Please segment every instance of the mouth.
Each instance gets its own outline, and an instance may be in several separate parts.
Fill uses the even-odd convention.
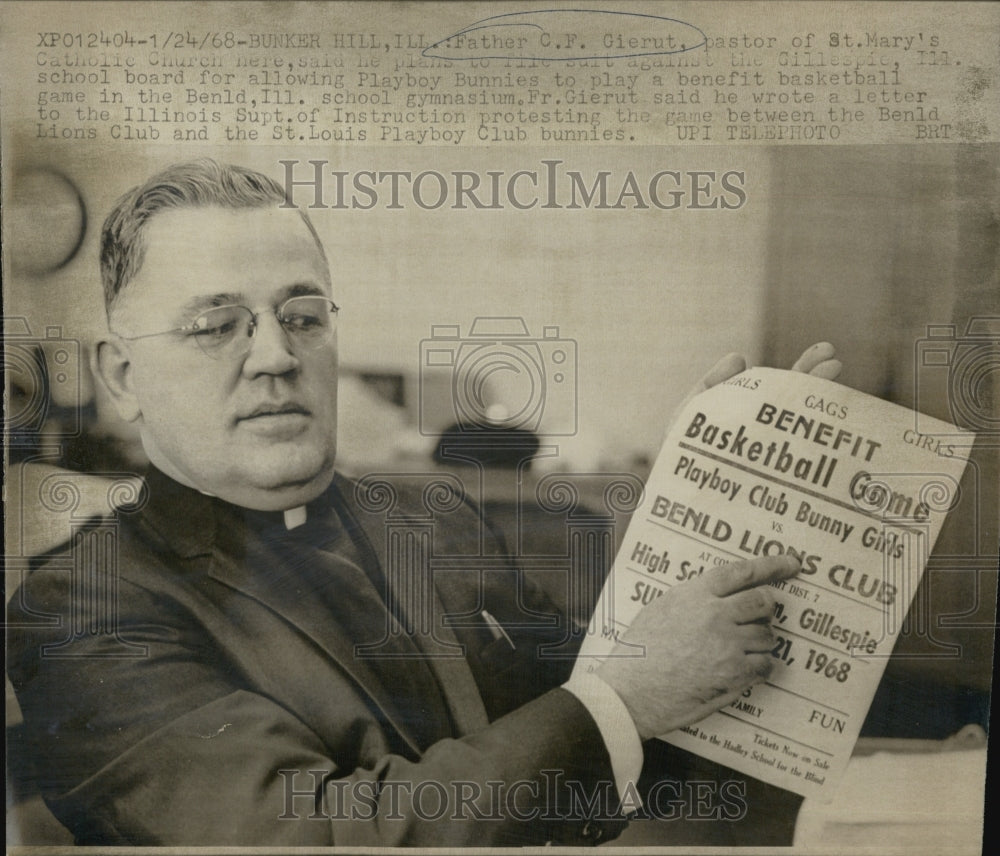
[[[312,414],[307,408],[295,403],[271,403],[258,406],[247,414],[238,418],[236,423],[255,432],[269,434],[281,434],[294,431],[304,426]]]
[[[239,418],[238,421],[250,420],[265,417],[269,417],[293,414],[310,415],[310,412],[304,407],[295,403],[275,403],[260,405],[248,414]]]

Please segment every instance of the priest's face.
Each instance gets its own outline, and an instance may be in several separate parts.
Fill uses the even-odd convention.
[[[272,208],[230,210],[218,207],[167,210],[154,215],[147,224],[142,268],[122,292],[111,323],[121,357],[117,381],[119,406],[124,416],[137,421],[145,450],[153,464],[183,483],[245,507],[267,510],[289,508],[317,497],[332,480],[336,443],[337,354],[335,309],[323,317],[331,291],[328,267],[313,236],[297,211]]]

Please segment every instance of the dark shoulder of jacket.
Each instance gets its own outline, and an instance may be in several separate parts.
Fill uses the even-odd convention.
[[[68,538],[42,553],[25,556],[5,556],[5,573],[8,579],[14,574],[19,576],[13,593],[6,604],[8,671],[13,679],[16,669],[19,652],[47,641],[65,631],[57,619],[66,611],[73,588],[74,556],[79,540],[116,524],[115,515],[96,515],[75,523]]]
[[[484,513],[479,505],[458,482],[446,473],[420,473],[373,473],[355,479],[340,475],[337,486],[349,504],[361,511],[371,525],[373,517],[381,518],[382,525],[405,521],[433,524],[435,544],[445,547],[445,552],[450,554],[479,553],[481,548],[489,555],[510,557],[502,534]]]
[[[82,535],[111,527],[116,527],[119,521],[118,517],[112,513],[103,515],[94,515],[79,522],[74,522],[70,535],[62,541],[41,553],[20,557],[5,556],[5,563],[10,571],[10,564],[17,562],[28,574],[52,564],[60,564],[72,556],[75,544]]]

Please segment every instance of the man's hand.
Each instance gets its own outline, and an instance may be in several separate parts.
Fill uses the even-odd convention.
[[[674,411],[667,425],[672,426],[683,409],[695,396],[744,371],[748,367],[745,358],[735,353],[730,353],[720,359],[693,387]],[[823,342],[814,344],[802,354],[792,367],[792,371],[798,371],[829,380],[836,380],[842,369],[842,363],[836,359],[834,345]]]
[[[800,562],[789,555],[739,562],[706,570],[701,576],[671,588],[640,611],[608,659],[599,667],[597,674],[617,692],[630,713],[640,736],[644,740],[695,722],[738,698],[745,689],[768,676],[772,666],[773,637],[769,624],[775,601],[766,584],[793,576],[800,568]]]
[[[839,375],[842,369],[842,363],[836,359],[834,346],[829,343],[824,342],[815,344],[805,351],[792,367],[792,371],[797,371],[834,381]]]
[[[792,367],[793,370],[834,381],[842,369],[842,363],[836,359],[834,345],[822,341],[813,345],[802,354]],[[745,357],[732,353],[723,357],[709,370],[689,393],[684,403],[696,395],[734,376],[747,368]]]

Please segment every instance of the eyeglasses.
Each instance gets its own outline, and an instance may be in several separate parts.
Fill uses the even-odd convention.
[[[255,313],[248,307],[236,304],[213,307],[199,314],[190,324],[165,331],[121,338],[135,340],[171,334],[178,334],[195,341],[206,355],[214,359],[236,359],[248,353],[258,325],[259,313]],[[319,347],[331,341],[339,308],[331,299],[316,295],[291,297],[273,311],[293,346],[310,349]]]

